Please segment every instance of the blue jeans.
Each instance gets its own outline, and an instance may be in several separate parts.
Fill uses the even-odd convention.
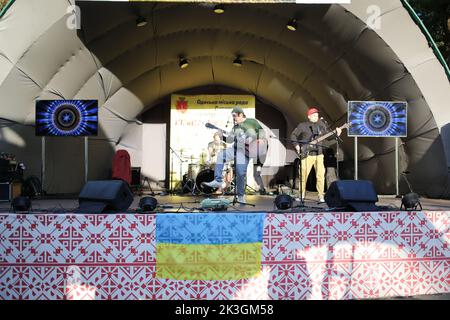
[[[249,163],[249,159],[245,155],[245,150],[238,147],[237,149],[235,165],[236,163],[236,181],[237,195],[242,197],[245,193],[245,191],[247,168]],[[214,176],[216,181],[222,182],[222,175],[224,164],[233,160],[234,160],[234,146],[226,149],[219,152],[217,158],[217,162],[215,166]]]

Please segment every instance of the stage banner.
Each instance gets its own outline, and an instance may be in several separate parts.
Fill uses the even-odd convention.
[[[183,175],[188,175],[184,178],[196,179],[198,173],[203,172],[208,169],[213,170],[213,163],[209,162],[208,148],[208,144],[214,140],[214,134],[218,131],[209,129],[204,126],[208,123],[229,132],[233,126],[233,120],[231,114],[232,109],[236,106],[240,106],[248,118],[255,118],[255,97],[251,95],[185,95],[173,94],[171,97],[171,116],[170,139],[170,157],[171,189],[176,188],[178,183],[183,180]],[[248,184],[254,187],[254,182],[251,164],[248,169]],[[208,181],[214,178],[207,175],[201,175],[206,177]]]

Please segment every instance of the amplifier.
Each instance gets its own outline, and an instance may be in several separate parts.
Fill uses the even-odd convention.
[[[11,201],[15,198],[21,196],[22,183],[20,182],[4,182],[0,183],[0,201]]]
[[[3,182],[1,183],[0,184],[0,201],[10,201],[11,199],[11,184],[7,182]]]
[[[140,186],[141,184],[141,167],[132,167],[131,170],[131,186]]]

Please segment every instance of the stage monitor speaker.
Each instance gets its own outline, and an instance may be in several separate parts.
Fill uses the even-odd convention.
[[[291,196],[287,194],[280,194],[275,198],[274,203],[278,210],[284,210],[291,209],[292,207],[293,200]]]
[[[97,181],[90,181],[85,184],[79,195],[79,208],[77,212],[93,213],[112,212],[125,212],[129,207],[133,201],[133,195],[127,183],[122,180],[101,180]]]
[[[328,207],[333,208],[351,211],[376,211],[380,209],[375,204],[378,200],[377,194],[371,181],[363,180],[339,180],[333,182],[326,193],[325,198]]]
[[[31,201],[28,197],[24,197],[21,196],[14,198],[12,202],[12,207],[15,213],[16,212],[22,212],[29,211],[31,208]]]

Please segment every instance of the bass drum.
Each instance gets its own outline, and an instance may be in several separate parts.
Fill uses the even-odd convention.
[[[201,168],[202,167],[198,164],[189,164],[188,166],[188,170],[187,177],[190,179],[194,180],[198,174]]]
[[[202,185],[203,182],[209,182],[214,180],[214,170],[210,169],[205,169],[201,171],[197,174],[196,181],[197,189],[206,194],[210,194],[216,191],[217,189],[218,188],[213,188]]]

